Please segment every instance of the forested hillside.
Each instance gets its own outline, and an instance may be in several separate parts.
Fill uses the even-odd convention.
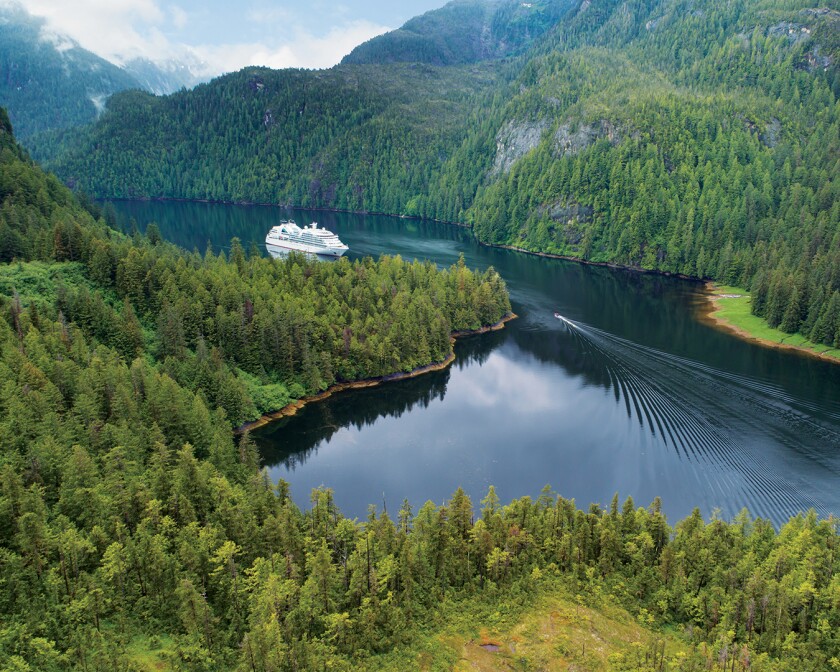
[[[836,520],[799,515],[778,531],[744,513],[730,523],[703,520],[697,512],[670,529],[657,502],[640,509],[630,500],[584,511],[549,490],[502,506],[491,487],[476,518],[473,503],[459,489],[445,505],[402,506],[394,518],[373,508],[365,521],[348,520],[337,510],[330,490],[315,490],[306,512],[295,506],[285,483],[270,484],[246,435],[234,441],[229,424],[248,391],[234,365],[248,366],[249,346],[271,347],[253,332],[243,345],[236,332],[266,315],[256,288],[270,275],[307,293],[307,282],[318,279],[322,292],[307,295],[335,315],[344,300],[363,316],[372,290],[377,305],[416,301],[412,315],[453,300],[456,314],[481,300],[462,294],[465,287],[485,291],[499,281],[490,274],[485,283],[457,266],[448,273],[394,259],[350,265],[250,259],[234,245],[230,259],[177,252],[148,231],[146,239],[126,240],[93,219],[57,180],[40,172],[12,141],[7,117],[0,117],[1,240],[14,245],[16,259],[0,267],[0,667],[16,671],[414,669],[449,669],[458,661],[448,623],[469,621],[465,635],[479,639],[479,629],[525,616],[541,601],[565,600],[568,618],[585,626],[591,612],[634,620],[634,638],[609,650],[556,648],[551,660],[617,670],[833,670],[840,656],[840,539]],[[286,295],[272,324],[291,327],[288,372],[314,358],[310,373],[353,362],[356,339],[378,333],[377,312],[367,314],[358,333],[337,333],[340,358],[331,360],[317,320]],[[518,637],[518,661],[529,665],[530,640],[544,640],[528,633]],[[298,332],[304,329],[321,354],[296,348]],[[189,291],[195,309],[181,314],[181,291]],[[332,282],[342,288],[343,299],[327,293]],[[205,333],[196,337],[191,331],[197,319]],[[490,294],[505,309],[506,296]]]
[[[840,208],[838,119],[840,14],[836,1],[814,8],[806,0],[714,3],[706,0],[585,1],[574,6],[522,56],[504,62],[442,68],[425,65],[346,65],[320,72],[246,70],[190,92],[162,99],[136,94],[115,96],[105,117],[84,135],[38,148],[45,154],[59,152],[51,164],[65,180],[101,197],[177,197],[281,203],[405,214],[469,223],[480,240],[589,260],[721,280],[754,289],[754,311],[788,332],[800,331],[820,343],[840,345]],[[378,43],[376,60],[424,59],[424,49],[405,52],[395,33]],[[457,52],[465,54],[454,36],[436,35]],[[454,3],[440,12],[466,11],[468,4]],[[433,19],[416,19],[421,28]]]
[[[342,60],[343,64],[414,62],[438,65],[452,65],[506,57],[521,51],[558,22],[575,3],[571,0],[538,0],[528,3],[517,0],[455,0],[442,8],[411,19],[399,29],[376,37],[358,46]]]
[[[490,66],[466,66],[462,69],[442,69],[424,65],[393,65],[389,66],[348,66],[325,71],[247,69],[165,98],[135,91],[113,97],[101,123],[93,127],[86,141],[97,143],[102,151],[70,153],[62,164],[62,175],[69,182],[97,194],[108,193],[115,197],[155,196],[332,206],[350,209],[378,209],[400,213],[412,195],[430,192],[434,165],[440,165],[463,140],[474,94],[495,81]]]
[[[402,506],[393,518],[373,506],[364,522],[343,518],[328,489],[315,490],[305,512],[295,506],[286,483],[270,483],[246,434],[235,440],[230,429],[256,400],[322,386],[330,375],[364,375],[425,361],[448,348],[450,330],[497,320],[509,307],[503,284],[493,270],[476,275],[459,264],[447,271],[398,259],[317,265],[295,257],[283,263],[247,254],[234,242],[229,257],[185,253],[161,241],[153,226],[132,240],[112,231],[53,177],[42,173],[13,141],[8,116],[0,110],[0,611],[0,667],[21,672],[145,670],[223,671],[451,669],[460,657],[445,634],[449,619],[469,620],[468,632],[518,617],[542,601],[565,600],[569,620],[587,627],[589,613],[612,613],[635,638],[605,654],[600,634],[594,652],[557,646],[550,659],[570,665],[620,670],[821,671],[837,667],[840,659],[840,537],[836,520],[798,515],[779,531],[745,512],[729,523],[694,514],[670,529],[657,501],[641,509],[631,500],[583,509],[546,489],[541,496],[502,504],[491,487],[476,516],[473,504],[460,489],[443,505]],[[528,640],[544,641],[542,634],[518,637],[518,663],[531,665]]]

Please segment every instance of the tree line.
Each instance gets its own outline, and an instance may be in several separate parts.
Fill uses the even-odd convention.
[[[411,215],[470,224],[481,241],[733,283],[754,291],[753,309],[771,324],[829,345],[840,345],[834,295],[838,290],[838,102],[840,75],[836,12],[811,9],[807,2],[648,0],[630,3],[583,3],[570,11],[521,55],[502,62],[436,68],[420,64],[345,65],[317,73],[249,69],[165,99],[134,92],[115,96],[99,124],[60,143],[45,141],[38,149],[65,179],[103,197],[151,196],[281,203]],[[511,170],[500,170],[506,159],[514,160]],[[377,50],[387,52],[387,41],[379,40]]]
[[[0,215],[0,260],[41,260],[82,266],[86,282],[60,286],[51,302],[37,295],[18,297],[81,327],[99,343],[115,348],[127,361],[144,356],[154,358],[168,375],[192,390],[202,392],[212,407],[222,407],[235,426],[306,395],[321,391],[336,382],[378,377],[445,360],[452,352],[450,334],[495,324],[511,311],[504,282],[492,268],[480,273],[466,269],[463,259],[443,272],[430,262],[409,262],[397,257],[321,263],[296,254],[282,263],[262,256],[256,248],[246,252],[235,239],[228,255],[187,253],[163,242],[154,225],[144,237],[125,238],[94,219],[55,178],[39,172],[10,141],[0,166],[4,202]]]

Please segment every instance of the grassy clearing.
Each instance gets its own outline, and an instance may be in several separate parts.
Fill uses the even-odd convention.
[[[91,291],[94,286],[86,279],[83,264],[74,262],[52,263],[33,261],[31,262],[13,262],[9,264],[0,264],[0,294],[11,297],[16,291],[22,304],[26,306],[33,302],[42,305],[51,305],[55,300],[60,286],[85,286]]]
[[[141,636],[134,637],[126,646],[125,655],[129,662],[135,666],[134,668],[143,672],[168,672],[174,669],[169,661],[173,643],[169,636],[164,635],[155,637]]]
[[[486,598],[471,598],[442,604],[438,619],[439,627],[423,633],[408,647],[368,661],[364,669],[385,671],[415,669],[431,672],[450,670],[457,672],[489,672],[513,670],[542,670],[546,672],[577,670],[596,672],[636,668],[654,649],[661,652],[663,645],[666,659],[675,660],[684,656],[689,647],[675,635],[652,630],[649,622],[635,618],[608,598],[599,599],[595,607],[584,604],[580,596],[573,596],[562,587],[550,583],[530,600],[492,602]]]
[[[716,309],[713,314],[715,319],[734,328],[738,332],[749,337],[757,339],[767,344],[774,344],[799,349],[828,357],[840,361],[840,350],[821,344],[813,343],[800,334],[789,334],[771,327],[761,318],[751,314],[751,299],[747,290],[735,287],[715,285],[712,290],[715,298]]]

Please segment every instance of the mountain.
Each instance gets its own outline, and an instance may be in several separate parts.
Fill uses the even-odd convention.
[[[143,89],[157,95],[166,95],[184,88],[191,88],[207,79],[206,74],[206,65],[198,60],[185,55],[182,59],[168,59],[158,62],[154,62],[148,59],[140,58],[132,59],[123,64],[122,69],[134,77]]]
[[[164,99],[133,93],[117,94],[97,125],[57,145],[43,147],[41,154],[63,179],[99,196],[192,198],[283,203],[421,216],[469,224],[481,241],[628,267],[716,279],[753,289],[753,309],[771,324],[835,347],[840,346],[840,109],[840,11],[833,7],[812,7],[809,0],[714,3],[710,0],[582,0],[516,57],[445,66],[401,63],[345,64],[324,72],[249,69]]]
[[[480,92],[493,88],[497,75],[493,66],[480,64],[445,69],[419,64],[396,64],[384,66],[344,66],[325,71],[245,69],[172,96],[157,97],[135,90],[113,96],[100,123],[67,139],[68,151],[59,159],[63,178],[72,185],[122,197],[162,196],[233,201],[284,202],[326,204],[341,208],[402,211],[410,197],[434,189],[430,179],[464,137],[473,111],[472,98]],[[88,143],[102,143],[101,149],[86,157]]]
[[[18,5],[0,5],[0,104],[7,109],[19,140],[30,146],[34,136],[45,131],[56,131],[93,122],[104,109],[107,98],[116,92],[131,89],[141,89],[158,94],[167,94],[202,81],[203,64],[196,60],[169,60],[154,62],[147,59],[133,59],[120,66],[104,59],[81,47],[72,39],[48,29],[44,19],[32,16]]]
[[[38,132],[69,127],[93,121],[104,108],[105,100],[114,92],[142,86],[135,77],[113,64],[82,48],[72,39],[48,31],[44,20],[32,16],[13,6],[0,6],[0,105],[7,108],[18,138],[24,141]]]
[[[357,47],[341,61],[345,64],[420,62],[438,65],[451,65],[505,57],[522,50],[557,23],[574,4],[573,0],[535,0],[531,2],[516,0],[454,0],[442,8],[411,19],[399,29],[373,38]]]

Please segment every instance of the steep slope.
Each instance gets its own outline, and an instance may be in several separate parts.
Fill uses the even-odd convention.
[[[7,108],[19,140],[32,147],[39,143],[32,137],[47,131],[57,131],[90,123],[104,110],[106,101],[113,93],[129,89],[140,89],[159,94],[167,94],[203,81],[203,64],[196,60],[188,61],[169,60],[158,63],[138,58],[118,66],[82,48],[71,38],[49,30],[44,20],[33,16],[16,4],[0,4],[0,106]]]
[[[574,4],[573,0],[536,0],[532,2],[522,2],[518,0],[454,0],[442,8],[411,19],[399,29],[374,38],[357,47],[341,61],[345,64],[411,62],[421,62],[439,65],[451,65],[504,57],[522,50],[557,23]]]
[[[466,66],[462,69],[443,69],[422,65],[344,66],[325,71],[249,69],[219,78],[194,90],[160,99],[137,91],[114,96],[100,123],[78,138],[68,138],[72,148],[57,165],[66,180],[94,193],[125,197],[149,196],[180,197],[233,201],[288,202],[353,209],[403,210],[411,195],[429,191],[431,174],[462,141],[472,111],[471,96],[491,86],[496,78],[491,66]]]
[[[717,279],[754,288],[754,311],[787,332],[802,332],[818,343],[840,345],[840,258],[836,252],[840,226],[840,124],[837,38],[840,12],[801,5],[782,10],[776,2],[740,3],[658,2],[635,14],[623,3],[604,19],[588,46],[563,51],[587,25],[586,11],[579,11],[567,29],[558,32],[516,81],[516,94],[500,105],[494,155],[477,168],[486,178],[467,217],[482,240],[596,261],[617,262],[628,266]],[[462,172],[463,154],[454,154],[450,171]]]
[[[118,91],[142,86],[133,76],[116,66],[84,49],[68,38],[48,32],[43,20],[32,17],[13,5],[0,7],[0,105],[7,108],[18,137],[24,141],[36,133],[51,129],[59,129],[91,122],[101,111],[108,96]]]

